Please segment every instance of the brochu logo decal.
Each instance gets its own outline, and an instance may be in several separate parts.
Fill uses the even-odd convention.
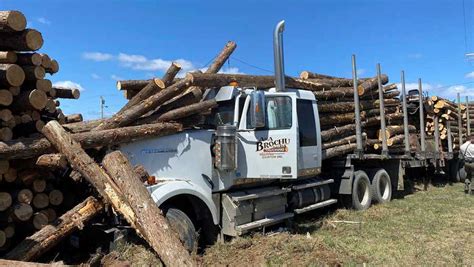
[[[288,146],[290,142],[290,138],[284,138],[273,140],[270,136],[268,139],[264,140],[263,139],[256,144],[256,152],[277,153],[283,153],[288,152]]]

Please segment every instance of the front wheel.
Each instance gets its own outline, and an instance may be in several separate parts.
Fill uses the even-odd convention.
[[[178,235],[181,241],[188,251],[191,253],[196,251],[198,242],[198,236],[195,228],[193,223],[189,217],[182,211],[178,209],[174,208],[169,208],[164,211],[166,217],[170,225],[173,229]]]

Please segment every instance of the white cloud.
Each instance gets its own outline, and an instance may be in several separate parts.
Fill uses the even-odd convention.
[[[173,61],[161,59],[162,58],[149,59],[142,55],[138,55],[122,53],[118,54],[117,59],[122,66],[130,68],[135,70],[156,71],[161,71],[165,72],[169,67]],[[192,62],[184,59],[178,59],[174,61],[181,65],[183,72],[189,71],[195,68]]]
[[[420,53],[412,53],[414,54],[409,54],[408,57],[412,59],[419,59],[423,57],[424,56]]]
[[[239,72],[241,71],[236,67],[224,67],[226,68],[222,68],[218,73],[227,74],[244,74],[243,72]]]
[[[81,91],[85,91],[85,88],[84,88],[79,84],[75,82],[67,80],[65,81],[59,81],[54,83],[53,85],[54,87],[58,87],[72,89],[77,89]]]
[[[91,76],[92,78],[98,80],[102,78],[101,76],[95,73],[92,73]]]
[[[474,96],[474,88],[470,88],[465,86],[466,85],[453,85],[455,86],[451,86],[446,89],[447,93],[454,98],[456,95],[457,97],[457,93],[460,93],[461,97],[470,96]]]
[[[123,78],[114,74],[113,74],[109,77],[112,79],[116,81],[121,80],[125,80]]]
[[[474,79],[474,71],[472,72],[470,72],[465,75],[465,78],[472,79]]]
[[[441,87],[441,85],[435,85],[428,83],[422,83],[422,90],[425,91],[430,91],[436,88]],[[418,89],[418,83],[405,83],[405,87],[406,91],[414,89]],[[398,83],[397,86],[401,91],[402,88],[401,83]]]
[[[42,24],[48,25],[52,24],[50,23],[52,22],[43,17],[39,17],[38,19],[37,17],[37,21]]]
[[[111,60],[113,59],[113,55],[107,53],[95,52],[84,52],[82,55],[83,58],[88,60],[97,61],[99,62]]]

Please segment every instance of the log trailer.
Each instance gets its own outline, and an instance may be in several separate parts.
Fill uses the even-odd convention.
[[[219,104],[202,128],[189,130],[165,137],[147,139],[121,145],[119,149],[126,154],[132,163],[143,165],[156,180],[147,186],[154,200],[165,212],[171,223],[177,227],[187,246],[192,248],[196,238],[196,231],[201,229],[201,237],[232,237],[286,221],[298,215],[341,202],[347,207],[362,210],[369,208],[372,203],[383,203],[391,200],[393,191],[403,189],[405,180],[427,174],[427,170],[447,171],[458,176],[460,161],[452,150],[452,141],[448,153],[439,152],[439,133],[435,135],[433,150],[427,148],[424,131],[423,96],[420,82],[418,102],[420,131],[418,141],[421,147],[415,154],[410,149],[408,126],[407,99],[405,93],[404,78],[402,73],[402,90],[405,133],[405,155],[391,155],[386,145],[387,140],[383,135],[381,155],[364,153],[355,62],[353,57],[354,94],[357,149],[343,156],[326,160],[322,150],[318,109],[318,102],[313,93],[309,91],[285,88],[282,39],[284,24],[282,20],[274,31],[275,88],[265,91],[254,88],[240,88],[236,86],[227,86],[206,91],[205,99],[215,99]],[[384,110],[381,104],[380,128],[384,133],[385,125]]]

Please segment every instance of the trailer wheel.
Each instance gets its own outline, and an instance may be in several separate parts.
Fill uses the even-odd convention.
[[[364,171],[359,170],[359,171],[354,172],[354,176],[352,190],[352,194],[347,197],[351,197],[347,200],[349,201],[348,206],[353,209],[358,210],[365,210],[369,208],[371,204],[372,200],[371,192],[370,187],[370,181],[367,175]]]
[[[390,177],[388,173],[383,169],[378,169],[373,176],[371,184],[372,200],[378,203],[383,203],[388,202],[391,200],[392,194],[392,186]]]
[[[166,217],[170,225],[175,231],[178,234],[181,241],[189,252],[193,252],[197,250],[198,238],[197,233],[193,223],[189,217],[182,211],[178,209],[174,208],[169,208],[164,211]]]

